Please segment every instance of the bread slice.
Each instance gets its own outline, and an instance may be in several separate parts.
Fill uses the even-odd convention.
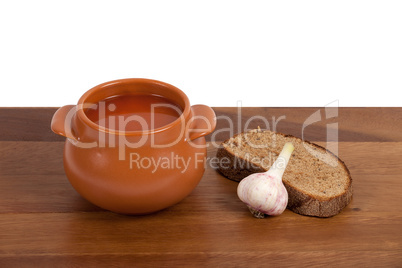
[[[295,147],[295,149],[283,176],[283,182],[288,192],[289,199],[287,208],[299,214],[311,216],[324,217],[330,217],[339,213],[350,201],[352,197],[352,180],[349,171],[343,161],[333,154],[324,148],[316,144],[292,136],[270,131],[254,130],[239,134],[223,142],[221,147],[218,149],[217,156],[219,160],[218,169],[223,175],[232,180],[239,181],[251,174],[257,172],[263,172],[268,170],[276,159],[286,142],[292,142]]]

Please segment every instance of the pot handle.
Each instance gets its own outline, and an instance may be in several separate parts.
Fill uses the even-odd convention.
[[[57,134],[73,140],[78,140],[76,136],[73,133],[72,127],[71,124],[72,115],[75,115],[75,110],[72,114],[72,110],[76,108],[76,105],[67,105],[58,109],[53,116],[51,123],[51,128],[53,132]]]
[[[216,125],[216,117],[215,113],[211,107],[204,105],[192,105],[191,108],[193,116],[190,122],[189,127],[187,132],[187,136],[189,140],[194,140],[198,138],[209,134],[215,129]]]

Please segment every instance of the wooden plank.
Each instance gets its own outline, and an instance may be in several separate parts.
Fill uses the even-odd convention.
[[[0,174],[5,175],[19,175],[23,174],[28,175],[42,174],[51,175],[64,175],[63,162],[63,154],[64,142],[38,142],[26,141],[22,142],[14,141],[7,141],[9,142],[0,141]]]
[[[351,251],[355,250],[370,251],[402,250],[402,235],[400,231],[401,213],[366,213],[364,217],[353,217],[343,214],[327,219],[299,216],[287,210],[282,216],[262,219],[253,218],[248,212],[228,212],[223,216],[220,212],[208,213],[209,218],[200,222],[199,212],[189,212],[185,214],[169,213],[169,220],[158,213],[146,216],[127,216],[106,212],[78,213],[52,213],[6,214],[0,215],[0,225],[2,232],[2,239],[0,247],[0,253],[29,254],[65,253],[70,254],[94,254],[98,252],[113,254],[145,253],[150,252],[171,253],[173,248],[178,252],[205,252],[268,251],[282,250],[293,251]],[[316,243],[305,243],[311,239]],[[379,224],[388,228],[378,228]],[[60,237],[60,233],[69,235]]]
[[[5,175],[37,175],[41,174],[50,175],[64,175],[63,162],[63,150],[64,142],[30,142],[0,141],[0,174]],[[399,164],[402,157],[402,142],[361,142],[357,143],[349,142],[338,142],[339,147],[338,149],[340,158],[344,161],[352,173],[385,175],[397,175],[402,173],[402,165]],[[216,146],[219,146],[221,142],[210,143],[208,161],[216,155]],[[317,142],[321,145],[325,146],[324,142]]]
[[[218,119],[215,133],[207,136],[207,140],[224,140],[241,131],[246,127],[250,129],[259,127],[272,129],[276,121],[276,130],[284,133],[302,137],[303,123],[315,112],[320,111],[322,120],[306,127],[303,133],[306,140],[326,141],[327,124],[334,123],[339,123],[339,141],[402,141],[402,133],[395,122],[400,122],[402,118],[402,108],[384,108],[380,107],[366,108],[353,108],[343,107],[339,108],[337,117],[330,119],[326,119],[325,108],[299,108],[293,107],[289,108],[251,107],[242,107],[239,115],[237,107],[214,107]],[[63,141],[63,137],[51,133],[50,126],[51,119],[57,108],[0,108],[0,140],[5,141]],[[265,127],[265,122],[260,118],[265,118],[270,125]]]
[[[402,256],[399,251],[360,251],[357,258],[355,251],[349,252],[343,250],[339,251],[300,251],[296,252],[284,250],[285,251],[274,251],[248,252],[244,251],[226,252],[197,252],[185,253],[181,252],[161,253],[138,253],[134,252],[127,254],[106,254],[104,253],[75,255],[71,254],[45,254],[8,256],[0,258],[5,267],[52,267],[56,266],[79,267],[133,267],[217,267],[225,267],[229,266],[240,267],[318,267],[328,266],[332,267],[335,263],[341,267],[399,267],[402,262]]]
[[[53,133],[50,128],[50,125],[52,117],[57,108],[10,108],[0,107],[0,140],[5,141],[62,141],[64,138]]]
[[[5,176],[1,175],[0,180],[0,213],[33,213],[78,212],[101,211],[101,209],[91,204],[77,194],[64,175],[31,175]],[[402,193],[402,175],[385,175],[381,176],[373,175],[355,175],[354,180],[354,198],[350,204],[342,213],[358,216],[367,212],[389,212],[400,213],[401,196],[397,193]],[[161,214],[167,217],[172,213],[181,213],[189,211],[204,213],[213,212],[221,212],[223,216],[225,211],[244,211],[246,207],[238,200],[236,193],[237,183],[226,179],[214,170],[209,169],[200,183],[190,196],[180,203],[170,208]]]
[[[54,213],[98,211],[102,210],[84,199],[73,189],[65,175],[0,175],[0,213],[46,213],[44,212]]]
[[[0,213],[55,212],[90,211],[100,211],[97,207],[90,204],[75,193],[64,174],[62,160],[63,142],[0,142]],[[402,155],[402,143],[387,142],[383,143],[359,143],[341,142],[339,150],[352,175],[354,187],[354,198],[347,211],[354,209],[365,212],[375,211],[398,212],[401,201],[400,194],[402,190],[402,169],[400,162]],[[237,210],[242,206],[236,195],[237,184],[225,178],[213,168],[212,161],[216,154],[216,148],[209,145],[207,169],[201,182],[192,194],[179,206],[170,209],[174,211],[178,210],[205,211],[222,211],[226,209]],[[378,150],[375,154],[369,153]]]
[[[402,142],[338,142],[338,155],[345,163],[352,174],[352,177],[354,174],[381,175],[397,175],[402,174],[402,165],[399,163],[402,158]],[[320,142],[316,142],[320,145],[326,147],[326,143]]]
[[[270,259],[264,259],[264,254],[274,255],[282,260],[286,256],[278,252],[286,253],[295,262],[303,261],[306,256],[321,256],[321,262],[335,261],[330,256],[339,258],[339,264],[350,264],[350,257],[343,261],[342,253],[355,253],[359,260],[369,252],[378,256],[389,264],[397,265],[400,260],[396,254],[402,250],[402,235],[400,231],[401,214],[383,213],[366,213],[364,217],[352,218],[342,214],[329,219],[322,219],[299,216],[289,217],[295,215],[288,211],[282,215],[261,220],[236,212],[230,212],[223,215],[219,212],[209,213],[207,219],[201,222],[199,212],[190,212],[185,214],[170,214],[168,220],[157,213],[149,216],[131,217],[102,212],[98,213],[61,213],[0,215],[0,228],[2,235],[0,246],[0,257],[18,256],[22,258],[37,257],[53,258],[54,264],[65,257],[74,263],[76,256],[87,261],[93,260],[97,255],[116,256],[130,256],[133,260],[137,256],[144,261],[146,255],[149,262],[154,265],[159,262],[155,258],[161,257],[175,263],[174,257],[189,264],[193,261],[197,263],[210,256],[215,258],[216,263],[222,264],[230,258],[238,264],[237,258],[250,260],[252,265],[259,263],[270,264]],[[104,256],[104,260],[110,263],[113,259]],[[377,228],[381,225],[387,228]]]
[[[56,108],[0,108],[0,267],[65,266],[151,266],[191,266],[195,267],[216,266],[277,266],[290,265],[320,267],[326,265],[377,267],[381,266],[396,267],[402,266],[402,167],[400,163],[402,156],[402,132],[396,120],[401,120],[402,108],[340,108],[338,118],[326,120],[310,126],[306,129],[309,139],[325,145],[327,123],[339,122],[340,133],[339,154],[349,168],[353,177],[354,196],[348,207],[335,217],[324,219],[302,216],[286,210],[282,216],[254,219],[236,195],[237,183],[224,178],[209,164],[199,185],[185,200],[174,206],[154,214],[143,216],[125,216],[105,211],[87,202],[74,191],[64,174],[62,158],[64,139],[49,132],[50,118]],[[243,108],[241,125],[254,115],[263,115],[267,117],[286,115],[286,120],[280,121],[277,127],[280,131],[298,136],[301,132],[303,121],[319,108]],[[227,115],[230,119],[235,119],[237,108],[214,108],[218,115]],[[208,151],[209,160],[216,155],[216,148],[210,144]],[[217,131],[227,128],[225,119],[219,119]],[[212,138],[221,140],[231,133],[222,131]],[[254,128],[262,123],[257,120],[249,125]]]
[[[60,255],[36,255],[10,256],[2,258],[3,262],[6,267],[54,267],[55,265],[71,267],[112,267],[116,266],[123,267],[157,267],[226,267],[230,264],[236,267],[264,267],[268,266],[281,267],[314,267],[331,266],[335,263],[343,267],[399,267],[402,262],[402,255],[397,251],[360,251],[357,259],[354,252],[337,251],[325,252],[320,251],[310,252],[274,251],[276,252],[221,252],[211,253],[207,252],[189,253],[151,254],[138,253],[122,254],[105,254],[101,253],[92,255],[70,255],[66,254]]]
[[[218,117],[223,117],[218,121],[217,128],[219,130],[227,128],[231,125],[224,118],[230,118],[233,123],[233,128],[236,133],[243,130],[250,119],[249,129],[254,129],[258,127],[267,128],[308,140],[319,141],[325,141],[327,134],[327,124],[338,123],[339,131],[339,141],[401,141],[402,135],[399,130],[399,126],[394,123],[402,120],[402,108],[385,108],[381,107],[373,108],[354,108],[342,107],[338,108],[338,115],[333,118],[327,118],[325,108],[314,107],[282,108],[258,107],[244,107],[240,109],[232,107],[216,107],[214,109]],[[307,125],[303,130],[303,124],[307,123],[307,119],[319,110],[321,120],[313,124]],[[230,132],[224,131],[216,135],[217,140],[224,140],[232,136]],[[264,120],[255,118],[256,115],[265,118],[269,123],[268,127],[265,127]]]

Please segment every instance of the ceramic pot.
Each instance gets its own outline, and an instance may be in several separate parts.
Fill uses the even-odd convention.
[[[181,90],[169,84],[155,80],[131,78],[112,81],[101,84],[87,91],[80,99],[77,105],[67,105],[57,110],[52,119],[51,126],[53,132],[66,137],[64,152],[64,166],[67,177],[76,191],[89,201],[102,208],[119,213],[128,214],[148,214],[169,207],[183,200],[197,185],[201,179],[205,170],[206,152],[206,142],[204,136],[212,132],[216,125],[216,119],[214,111],[210,107],[203,105],[190,105],[188,98]],[[107,128],[91,120],[86,113],[86,109],[99,101],[115,96],[133,93],[149,94],[162,96],[177,104],[181,109],[181,113],[175,121],[158,128],[133,131],[123,131]]]

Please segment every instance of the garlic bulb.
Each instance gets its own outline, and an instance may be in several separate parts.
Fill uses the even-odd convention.
[[[264,214],[271,215],[279,215],[285,210],[288,202],[288,193],[282,182],[282,177],[294,148],[293,143],[286,143],[277,159],[267,172],[250,174],[239,183],[237,190],[238,197],[247,205],[253,215],[258,218],[264,218]]]

